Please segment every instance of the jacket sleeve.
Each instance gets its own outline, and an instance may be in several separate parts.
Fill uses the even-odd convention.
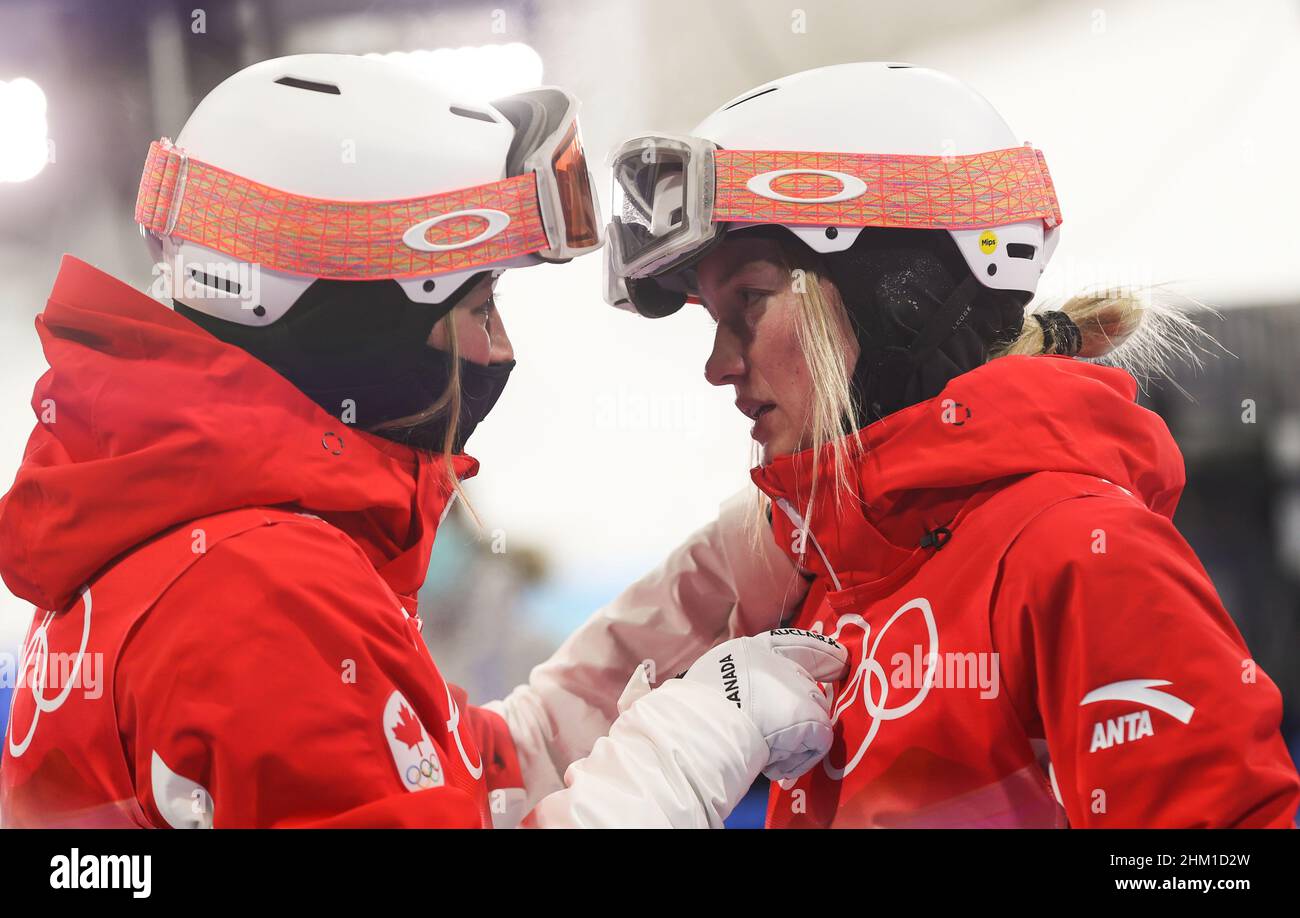
[[[473,706],[468,703],[466,692],[458,686],[449,684],[449,689],[463,714],[463,718],[479,752],[483,766],[483,775],[488,793],[488,806],[493,825],[497,828],[513,828],[519,825],[528,805],[524,779],[516,746],[508,725],[499,712],[484,706]]]
[[[533,669],[528,682],[488,707],[504,718],[514,739],[527,790],[522,812],[528,812],[543,796],[566,787],[562,777],[571,764],[590,755],[598,738],[605,736],[617,716],[620,696],[635,670],[648,661],[651,681],[656,684],[677,675],[709,648],[726,639],[775,627],[801,601],[807,586],[764,526],[756,539],[751,536],[755,491],[751,486],[722,504],[718,518],[693,534],[652,571],[598,611],[546,661]]]
[[[1074,827],[1171,827],[1292,826],[1300,799],[1300,782],[1280,734],[1281,696],[1275,684],[1258,668],[1202,566],[1170,520],[1121,492],[1063,500],[1039,514],[1019,535],[1004,557],[992,622],[1005,687],[1031,737],[1046,737],[1053,788]]]
[[[413,631],[356,546],[319,526],[288,523],[256,528],[211,546],[162,596],[123,649],[113,682],[120,729],[142,808],[158,827],[399,826],[480,826],[483,818],[471,792],[449,784],[409,793],[402,780],[382,722],[386,704],[396,689],[407,699],[419,698],[419,682],[437,673],[411,638]]]

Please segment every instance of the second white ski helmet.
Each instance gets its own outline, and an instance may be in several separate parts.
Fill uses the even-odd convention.
[[[961,81],[938,71],[902,63],[864,62],[825,67],[794,74],[749,90],[719,108],[687,136],[651,134],[631,139],[613,153],[614,197],[606,256],[606,300],[654,317],[675,312],[692,292],[683,273],[728,232],[758,225],[783,225],[819,254],[848,250],[865,227],[944,229],[950,233],[974,276],[987,288],[1033,292],[1057,242],[1061,215],[1043,154],[1020,141],[990,103]]]

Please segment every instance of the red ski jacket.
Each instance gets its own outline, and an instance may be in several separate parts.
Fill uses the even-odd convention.
[[[35,604],[0,764],[0,822],[7,826],[488,826],[490,787],[522,787],[508,730],[499,716],[466,705],[463,694],[442,680],[418,633],[415,596],[425,576],[433,539],[453,491],[442,460],[341,425],[274,371],[144,295],[74,258],[66,257],[37,328],[51,369],[38,381],[32,403],[38,419],[15,483],[0,502],[0,572],[11,591]],[[455,474],[472,476],[478,463],[457,455]]]
[[[782,458],[753,472],[754,480],[773,500],[776,541],[816,579],[792,625],[830,633],[851,649],[851,676],[835,689],[836,741],[825,760],[793,785],[772,788],[769,826],[1291,826],[1300,800],[1300,782],[1279,732],[1281,697],[1274,683],[1257,667],[1204,570],[1171,521],[1185,479],[1181,456],[1161,419],[1135,404],[1136,385],[1128,373],[1062,357],[1008,357],[958,377],[939,395],[865,428],[866,452],[849,474],[857,494],[836,505],[829,452],[819,465],[817,493],[810,513],[811,451]]]

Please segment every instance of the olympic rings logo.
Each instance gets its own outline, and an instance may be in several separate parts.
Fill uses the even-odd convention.
[[[924,701],[934,684],[939,657],[937,626],[930,603],[919,597],[901,605],[883,625],[867,650],[867,643],[871,636],[871,627],[862,616],[855,613],[846,614],[840,618],[832,638],[841,640],[841,631],[847,626],[859,627],[863,632],[862,645],[865,653],[848,683],[837,699],[832,715],[832,724],[838,723],[841,715],[859,701],[859,695],[870,719],[870,726],[854,755],[841,767],[833,765],[829,754],[821,761],[825,772],[833,780],[842,780],[859,765],[877,734],[882,722],[896,720],[908,715]],[[886,704],[890,686],[886,671],[875,658],[883,637],[898,619],[909,612],[920,612],[924,620],[929,649],[925,656],[926,665],[919,691],[907,702],[892,708]],[[878,688],[879,698],[874,697],[873,685]],[[821,623],[817,622],[812,630],[820,630]]]
[[[32,694],[35,708],[27,733],[21,742],[14,743],[14,724],[10,724],[8,743],[10,755],[15,758],[21,757],[27,750],[34,737],[36,727],[42,713],[51,713],[62,706],[76,684],[76,680],[68,679],[57,696],[51,699],[45,696],[47,666],[49,658],[48,627],[56,615],[55,611],[46,611],[41,623],[34,628],[24,647],[19,669],[19,684],[26,682]],[[84,585],[79,592],[79,598],[84,605],[81,643],[75,657],[75,663],[69,668],[70,672],[80,672],[88,646],[91,622],[92,602],[89,587]]]
[[[408,766],[406,770],[405,777],[409,784],[416,787],[426,788],[440,786],[444,783],[442,767],[435,751],[431,751],[429,755],[422,757],[419,761]]]

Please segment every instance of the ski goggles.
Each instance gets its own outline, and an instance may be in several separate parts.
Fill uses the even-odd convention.
[[[543,88],[492,103],[516,127],[504,179],[464,189],[399,200],[351,201],[306,197],[258,183],[190,156],[165,137],[151,144],[138,193],[134,217],[145,231],[195,243],[240,260],[291,274],[343,280],[401,279],[463,271],[527,256],[559,263],[601,247],[600,213],[579,133],[576,98],[558,89]]]
[[[819,225],[829,227],[886,227],[952,230],[995,227],[1038,218],[1050,228],[1061,223],[1061,213],[1043,154],[1028,145],[968,155],[940,156],[777,151],[725,150],[702,138],[650,134],[627,142],[612,154],[613,205],[606,256],[606,300],[615,305],[630,304],[645,314],[666,314],[681,306],[690,282],[672,278],[694,264],[736,224]]]

